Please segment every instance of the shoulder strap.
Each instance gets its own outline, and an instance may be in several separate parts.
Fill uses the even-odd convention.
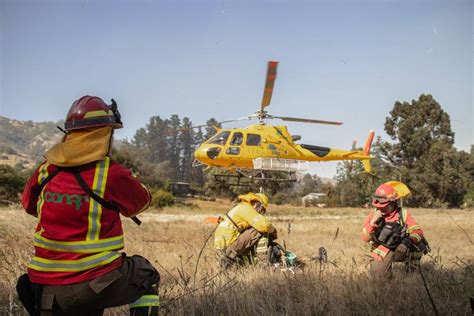
[[[38,192],[42,192],[42,191],[47,183],[55,177],[61,170],[62,169],[57,168],[46,177],[40,184],[38,190]]]
[[[113,203],[105,200],[94,192],[91,188],[87,185],[77,169],[73,168],[75,169],[72,169],[72,173],[77,181],[84,191],[88,194],[96,201],[104,207],[111,209],[115,211],[120,211],[119,207]]]
[[[105,200],[94,192],[86,183],[85,181],[80,174],[80,172],[76,169],[78,168],[68,168],[66,171],[64,168],[60,168],[64,171],[72,173],[78,183],[81,187],[88,195],[105,208],[120,212],[120,208],[115,204],[109,201]],[[137,225],[141,225],[141,221],[135,216],[131,217],[131,218]]]
[[[242,231],[240,228],[235,222],[228,214],[228,213],[224,215],[231,221],[231,222],[236,228],[239,232],[240,234]]]
[[[406,220],[407,214],[405,209],[403,208],[401,208],[399,212],[399,221],[402,226],[405,226],[406,222]]]

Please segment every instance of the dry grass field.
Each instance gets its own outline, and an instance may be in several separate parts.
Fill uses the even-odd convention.
[[[223,214],[231,205],[229,201],[219,200],[215,202],[192,201],[189,205],[158,210],[150,210],[140,216],[143,224],[139,227],[124,218],[126,241],[125,252],[130,255],[139,254],[149,259],[161,273],[161,314],[195,315],[348,315],[379,314],[388,315],[409,314],[472,315],[469,299],[474,297],[474,210],[414,209],[412,213],[424,230],[432,248],[431,255],[423,257],[421,272],[405,273],[402,266],[396,266],[392,277],[382,280],[374,280],[365,272],[368,261],[366,246],[359,238],[362,223],[368,210],[358,209],[324,209],[270,205],[268,215],[279,230],[279,242],[305,260],[307,264],[304,269],[291,272],[258,267],[221,272],[212,246],[212,238],[205,243],[214,227],[202,223],[205,216]],[[0,314],[23,314],[14,290],[16,278],[26,270],[26,266],[32,253],[32,235],[35,225],[35,218],[28,216],[19,208],[0,209]],[[309,260],[321,245],[328,249],[329,261],[326,265]],[[109,315],[126,315],[126,306],[105,311]]]

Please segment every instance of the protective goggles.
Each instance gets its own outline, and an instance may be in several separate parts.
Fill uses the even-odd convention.
[[[391,203],[391,199],[388,198],[384,196],[385,197],[379,196],[373,196],[372,198],[372,202],[373,204],[384,205],[389,203],[390,201]]]

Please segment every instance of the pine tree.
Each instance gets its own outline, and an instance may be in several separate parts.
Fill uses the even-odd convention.
[[[179,141],[180,117],[175,114],[170,117],[169,123],[169,127],[168,129],[170,132],[167,138],[167,161],[169,159],[172,172],[172,180],[178,180],[180,173],[180,162],[181,144]]]
[[[192,178],[192,182],[198,183],[199,187],[203,187],[205,180],[203,168],[203,166],[196,166],[191,169]],[[195,150],[205,141],[204,136],[200,127],[194,134],[193,145],[194,150]],[[192,156],[193,160],[194,162],[194,156],[193,158]]]
[[[194,148],[194,131],[190,128],[192,127],[192,123],[188,117],[183,117],[182,123],[180,131],[179,136],[180,147],[182,151],[181,153],[180,170],[180,180],[188,182],[191,181],[192,165]]]
[[[205,129],[204,140],[207,140],[217,133],[215,128],[221,128],[221,124],[219,124],[215,118],[211,118],[206,122],[207,126]]]
[[[444,206],[457,207],[461,205],[464,196],[470,179],[465,167],[467,160],[464,154],[459,153],[453,146],[454,142],[454,133],[451,128],[449,115],[445,112],[431,95],[421,95],[418,100],[414,100],[410,103],[406,102],[396,102],[390,116],[386,118],[385,129],[392,142],[385,142],[382,147],[382,152],[391,164],[393,179],[399,178],[411,188],[413,195],[409,203],[416,206],[435,207]]]

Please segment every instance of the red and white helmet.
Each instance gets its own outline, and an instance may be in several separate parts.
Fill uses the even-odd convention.
[[[372,198],[372,205],[378,208],[382,208],[394,201],[399,200],[400,196],[393,186],[390,185],[386,183],[384,183],[377,188]]]
[[[119,128],[123,127],[120,114],[117,108],[116,102],[112,99],[112,103],[109,107],[100,97],[86,95],[77,100],[72,104],[66,117],[65,128],[66,131],[72,131],[81,129],[105,126],[111,126],[114,128]]]

